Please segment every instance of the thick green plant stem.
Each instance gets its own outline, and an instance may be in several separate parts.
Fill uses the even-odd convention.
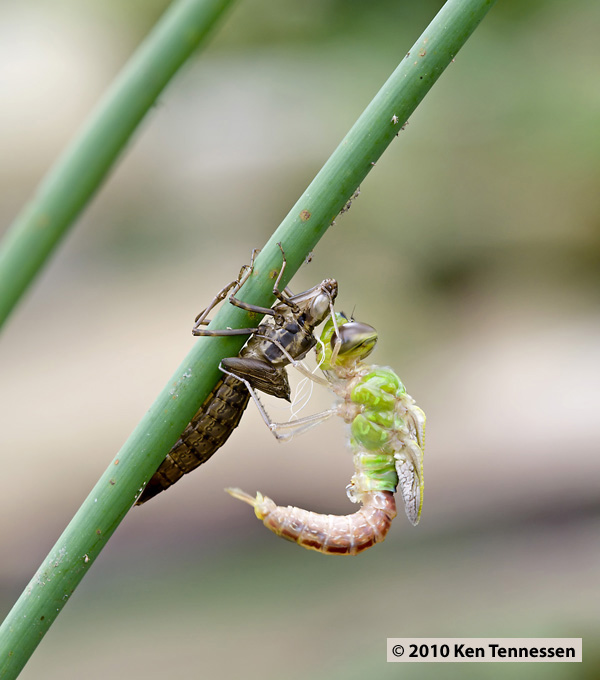
[[[217,380],[219,359],[237,353],[245,338],[203,338],[197,342],[96,485],[38,570],[0,628],[0,677],[6,680],[15,678],[142,489]],[[276,243],[281,240],[288,260],[286,283],[292,276],[378,158],[493,4],[495,0],[449,0],[374,99],[285,219],[258,257],[253,274],[239,295],[246,301],[264,305],[271,304],[273,282],[281,263],[281,255]],[[223,305],[214,319],[213,327],[239,327],[256,324],[256,317],[230,305]]]
[[[0,246],[0,327],[43,265],[54,248],[102,183],[142,119],[179,68],[205,38],[232,0],[178,0],[173,3],[124,68],[82,129],[48,173],[32,199],[14,221]]]

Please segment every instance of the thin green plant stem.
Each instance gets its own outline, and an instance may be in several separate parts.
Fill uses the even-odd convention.
[[[212,338],[204,337],[199,339],[86,499],[32,579],[0,628],[0,677],[10,680],[16,677],[38,644],[172,445],[210,391],[219,376],[217,366],[223,357],[235,354],[244,342],[244,337]],[[496,0],[449,0],[382,88],[279,227],[258,257],[252,275],[239,295],[245,301],[266,306],[273,301],[272,286],[281,262],[281,254],[276,244],[281,241],[288,260],[285,281],[289,280],[395,135]],[[243,327],[258,323],[257,317],[231,305],[222,305],[211,327]]]
[[[55,247],[96,192],[124,149],[129,139],[165,87],[181,66],[205,39],[233,0],[178,0],[173,3],[130,59],[82,128],[44,178],[33,198],[16,218],[0,244],[0,328]]]

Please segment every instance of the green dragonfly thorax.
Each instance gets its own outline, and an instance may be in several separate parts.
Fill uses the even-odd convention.
[[[354,454],[355,474],[347,490],[351,500],[360,501],[363,494],[375,491],[401,491],[407,515],[412,524],[417,524],[420,518],[423,498],[423,465],[425,416],[406,392],[403,384],[393,370],[389,368],[362,365],[357,367],[356,375],[346,397],[361,409],[354,417],[350,425],[350,443]]]

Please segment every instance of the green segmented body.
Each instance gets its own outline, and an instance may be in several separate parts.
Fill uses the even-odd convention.
[[[408,394],[401,380],[391,368],[364,364],[362,360],[372,351],[377,338],[376,333],[363,324],[366,330],[356,329],[356,322],[349,322],[341,315],[337,315],[337,322],[343,339],[338,356],[334,357],[334,323],[326,324],[321,337],[325,351],[321,352],[322,368],[330,381],[333,391],[343,400],[337,411],[350,426],[350,446],[353,452],[355,473],[346,491],[353,502],[362,502],[363,494],[374,491],[401,492],[407,516],[413,525],[417,525],[421,514],[423,498],[423,457],[425,442],[425,415]],[[343,335],[350,335],[345,347]],[[358,345],[351,335],[357,335]]]

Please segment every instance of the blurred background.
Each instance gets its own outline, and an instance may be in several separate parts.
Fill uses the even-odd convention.
[[[333,421],[284,445],[274,441],[251,405],[237,432],[208,464],[126,518],[24,670],[21,678],[190,677],[298,678],[429,677],[429,666],[385,664],[386,637],[584,637],[584,664],[521,664],[518,675],[529,678],[594,678],[599,668],[600,467],[599,368],[600,176],[599,3],[503,0],[493,9],[368,177],[350,212],[339,218],[290,285],[299,292],[330,276],[340,280],[338,307],[375,326],[381,337],[373,361],[394,367],[428,417],[424,515],[416,530],[399,514],[385,543],[356,558],[327,558],[276,538],[255,519],[251,510],[222,492],[227,485],[262,491],[279,502],[342,515],[355,510],[344,494],[353,469],[342,425]],[[192,319],[269,236],[442,4],[438,1],[258,0],[237,3],[205,50],[178,75],[142,126],[121,162],[12,317],[0,338],[2,495],[0,518],[0,618],[6,614],[93,485],[190,348]],[[5,230],[121,67],[167,5],[166,0],[4,0],[0,6],[0,232]],[[515,671],[513,664],[435,666],[443,677],[502,678]],[[316,389],[305,414],[329,406],[330,396]],[[290,415],[276,403],[269,408],[277,421]]]

